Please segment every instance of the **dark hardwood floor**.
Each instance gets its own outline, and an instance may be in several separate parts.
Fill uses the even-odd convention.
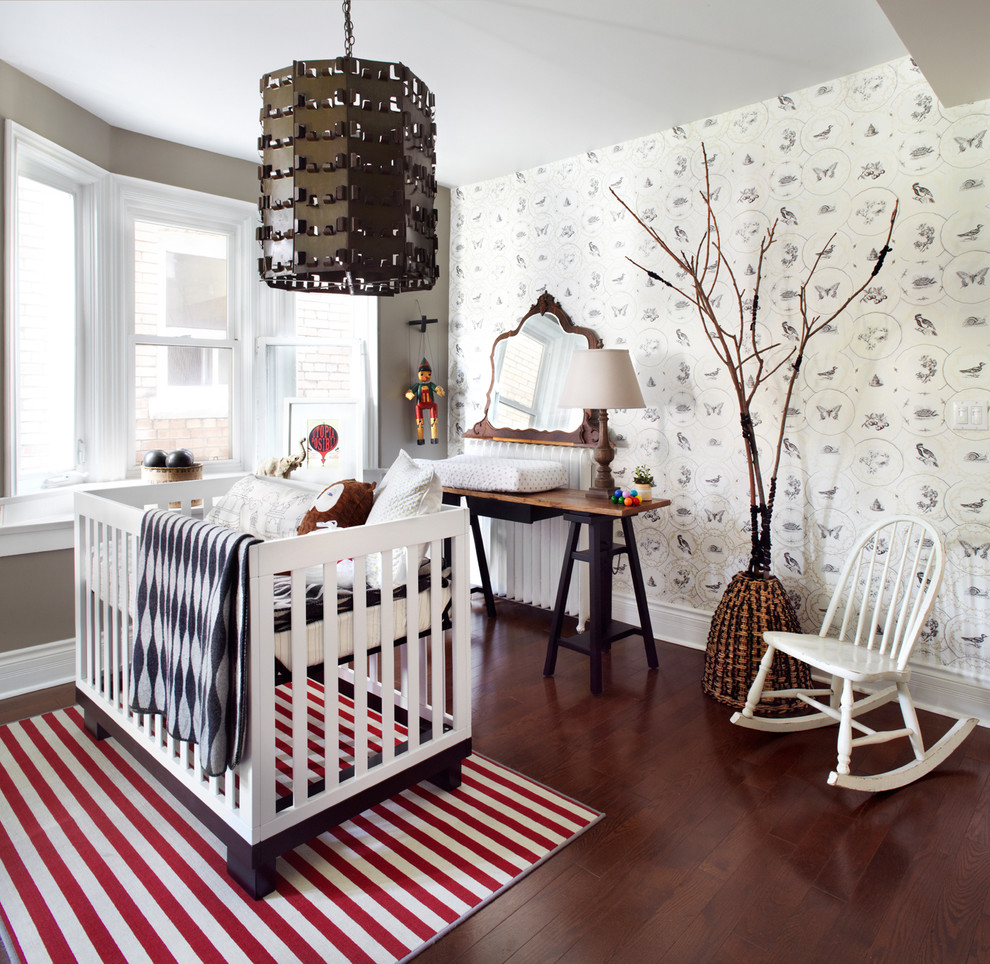
[[[900,791],[871,795],[830,788],[825,779],[834,762],[834,729],[772,736],[731,726],[729,709],[702,695],[703,653],[661,643],[659,671],[647,671],[642,644],[636,637],[619,642],[606,660],[604,696],[589,695],[587,659],[562,650],[554,680],[541,675],[550,615],[500,600],[496,622],[486,620],[481,601],[474,602],[474,748],[606,813],[603,821],[419,956],[420,962],[514,962],[757,962],[850,961],[949,962],[990,961],[990,731],[979,727],[954,756],[932,775]],[[71,686],[0,703],[0,722],[31,715],[72,700]],[[894,744],[870,749],[878,769],[908,757]],[[936,738],[948,724],[943,718],[921,713],[924,734]]]

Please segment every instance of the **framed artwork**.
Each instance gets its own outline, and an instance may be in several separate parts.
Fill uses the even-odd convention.
[[[316,479],[332,481],[347,478],[359,478],[364,464],[363,437],[363,421],[360,417],[357,400],[290,398],[285,400],[285,408],[283,450],[293,454],[300,451],[300,445],[305,449],[306,457],[300,471],[293,475],[297,478],[308,476]]]

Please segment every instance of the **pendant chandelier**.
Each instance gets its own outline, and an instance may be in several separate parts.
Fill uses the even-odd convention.
[[[262,121],[258,239],[263,249],[258,265],[262,279],[274,288],[344,294],[386,295],[431,289],[438,276],[437,266],[434,96],[404,64],[355,59],[349,0],[344,0],[345,56],[326,61],[300,61],[262,77]]]

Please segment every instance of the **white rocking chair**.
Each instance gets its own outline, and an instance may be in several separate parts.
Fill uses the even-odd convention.
[[[752,728],[773,731],[793,731],[817,728],[838,722],[838,763],[827,779],[831,785],[867,791],[893,790],[921,778],[945,760],[973,729],[978,720],[962,717],[926,751],[909,689],[910,668],[908,662],[940,586],[944,565],[942,538],[929,522],[907,516],[894,516],[865,531],[845,563],[818,635],[772,631],[763,633],[767,648],[743,709],[732,716],[732,723]],[[916,760],[895,769],[871,775],[850,774],[851,752],[856,747],[903,738],[909,739]],[[823,689],[762,691],[776,650],[786,654],[831,677],[831,686]],[[762,699],[795,696],[819,712],[793,718],[771,718],[754,715]],[[897,698],[904,721],[903,728],[876,731],[853,718]],[[891,684],[857,699],[854,688],[863,689],[864,685]],[[842,618],[837,632],[830,633],[834,622]],[[816,698],[829,696],[828,705]]]

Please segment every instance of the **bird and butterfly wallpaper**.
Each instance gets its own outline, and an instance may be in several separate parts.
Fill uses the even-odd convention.
[[[907,511],[933,520],[944,535],[948,563],[941,593],[915,660],[977,682],[990,682],[990,429],[990,101],[943,108],[913,61],[905,59],[668,130],[451,192],[450,453],[484,409],[493,339],[512,327],[544,290],[552,292],[576,324],[594,329],[606,346],[630,349],[648,407],[609,414],[618,449],[613,471],[620,485],[630,481],[634,465],[647,464],[669,506],[637,517],[637,538],[651,605],[712,613],[733,574],[747,566],[750,546],[749,491],[736,397],[690,303],[630,262],[663,272],[669,265],[612,190],[674,247],[694,252],[705,226],[705,158],[723,247],[741,287],[754,283],[760,243],[776,221],[775,241],[764,259],[757,337],[786,347],[798,337],[800,286],[819,262],[806,292],[809,312],[826,317],[856,289],[877,263],[897,203],[890,250],[881,268],[842,315],[810,341],[787,410],[773,522],[773,564],[805,629],[816,629],[854,534],[881,515]],[[785,366],[762,386],[751,408],[761,451],[774,452],[789,373]]]

